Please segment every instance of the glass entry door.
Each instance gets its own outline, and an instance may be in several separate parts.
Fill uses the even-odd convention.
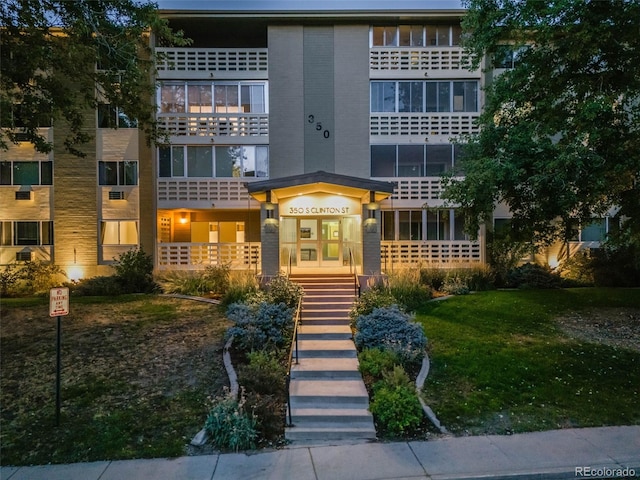
[[[302,218],[298,220],[298,265],[302,267],[305,266],[335,266],[342,265],[341,260],[342,260],[340,226],[340,219]]]

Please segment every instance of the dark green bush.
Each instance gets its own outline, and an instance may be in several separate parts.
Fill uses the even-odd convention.
[[[447,273],[444,269],[438,268],[421,268],[419,273],[420,283],[430,288],[434,291],[441,291],[443,286],[446,279]]]
[[[123,294],[124,290],[118,277],[114,276],[97,276],[90,278],[81,280],[74,286],[72,291],[74,295],[85,296],[115,296]]]
[[[280,359],[281,355],[277,352],[259,351],[254,351],[247,354],[248,363],[238,367],[238,375],[239,383],[250,392],[266,395],[274,394],[281,395],[285,392],[285,383],[286,369]]]
[[[6,297],[15,295],[17,292],[17,286],[20,279],[20,270],[14,265],[8,265],[0,271],[0,297]]]
[[[563,262],[560,267],[560,274],[562,278],[562,285],[566,287],[568,282],[570,286],[588,286],[594,284],[594,276],[593,259],[588,250],[584,250],[579,252]]]
[[[120,254],[114,265],[115,275],[119,280],[124,293],[151,293],[158,290],[158,286],[153,279],[153,259],[141,249],[133,249],[127,252]]]
[[[381,348],[367,348],[358,353],[359,369],[363,376],[371,379],[371,381],[375,383],[383,378],[383,372],[391,370],[396,366],[402,363],[394,351],[379,349]]]
[[[284,433],[286,409],[285,397],[283,395],[267,394],[262,394],[254,392],[247,392],[246,399],[245,409],[252,412],[256,421],[255,427],[258,435],[261,441],[272,442],[276,441],[282,437]]]
[[[553,272],[547,267],[532,263],[528,263],[515,268],[508,273],[506,285],[509,288],[532,289],[545,289],[558,288],[561,283],[561,279],[559,275]]]
[[[411,317],[396,306],[391,307],[375,308],[371,314],[360,316],[356,321],[356,332],[354,336],[355,345],[360,350],[368,348],[378,348],[395,352],[403,363],[412,363],[423,356],[427,341],[422,325],[411,321]]]
[[[400,285],[395,285],[394,283],[390,283],[390,294],[396,299],[396,303],[402,306],[405,311],[410,312],[415,312],[423,308],[432,297],[432,292],[430,288],[417,282],[407,283],[405,282]]]
[[[283,303],[277,304],[263,302],[256,305],[251,305],[244,303],[235,303],[230,305],[227,310],[227,317],[236,324],[226,331],[226,338],[234,336],[234,346],[245,352],[250,352],[258,350],[277,350],[283,347],[290,339],[292,332],[294,310]]]
[[[370,405],[370,409],[380,430],[386,433],[394,435],[400,435],[418,426],[422,422],[423,414],[421,405],[415,388],[411,383],[408,376],[402,367],[397,366],[390,372],[385,373],[384,380],[377,383],[374,387],[373,399]]]
[[[640,286],[640,251],[632,245],[625,245],[619,246],[610,245],[593,252],[591,265],[593,269],[594,282],[596,286],[607,287],[635,287]]]

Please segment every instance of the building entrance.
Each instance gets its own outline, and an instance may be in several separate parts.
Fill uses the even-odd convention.
[[[280,223],[280,237],[281,265],[302,268],[326,268],[347,267],[359,257],[358,224],[358,217],[331,217],[327,218],[309,217],[282,217]]]

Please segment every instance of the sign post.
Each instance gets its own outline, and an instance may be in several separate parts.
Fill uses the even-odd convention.
[[[50,317],[57,317],[56,366],[56,426],[60,425],[60,415],[61,401],[60,394],[61,372],[61,316],[68,315],[69,311],[69,289],[66,287],[57,287],[50,290]]]

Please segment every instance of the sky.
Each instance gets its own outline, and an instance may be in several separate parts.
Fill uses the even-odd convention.
[[[345,10],[349,11],[358,10],[390,10],[394,11],[403,10],[415,10],[434,9],[453,10],[462,8],[461,0],[156,0],[161,10],[226,10],[241,11],[245,10],[252,11],[302,11],[307,10],[311,11],[326,10],[338,11]]]

